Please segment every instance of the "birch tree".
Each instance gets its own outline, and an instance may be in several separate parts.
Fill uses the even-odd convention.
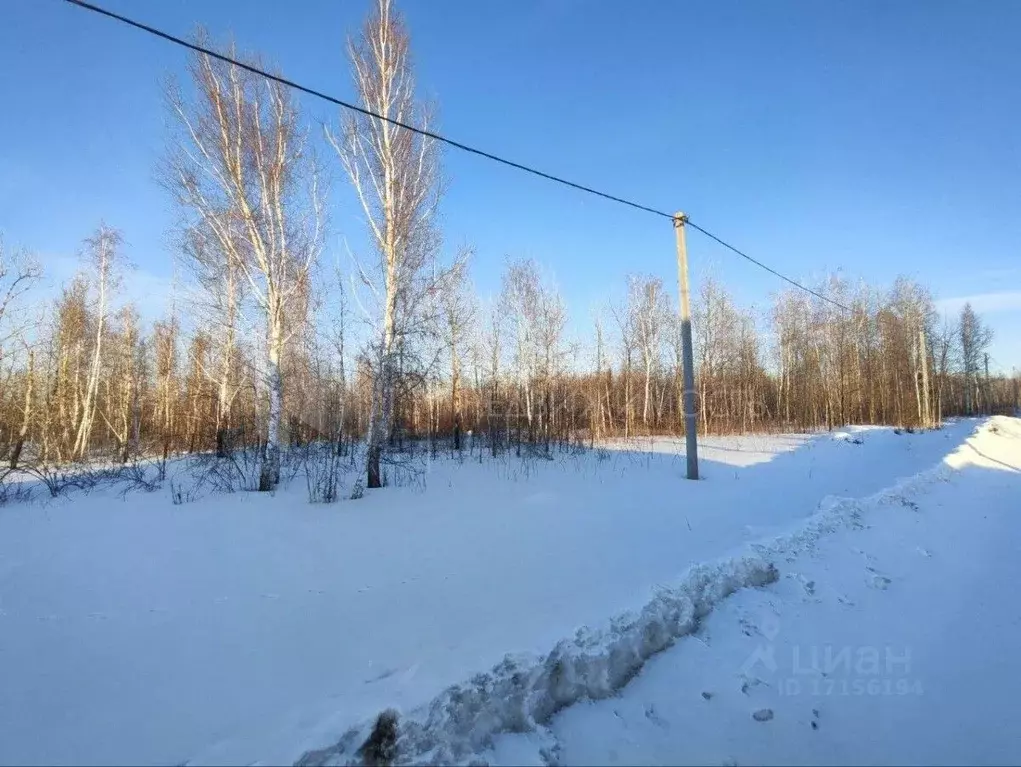
[[[420,316],[425,301],[437,287],[436,256],[437,241],[433,221],[440,194],[437,151],[434,140],[388,122],[360,113],[348,113],[339,132],[327,130],[327,135],[352,183],[367,222],[375,260],[358,264],[358,278],[368,289],[375,307],[372,347],[373,379],[367,441],[366,476],[369,489],[382,486],[380,462],[384,443],[392,425],[397,381],[396,353]],[[358,36],[348,41],[348,54],[360,104],[369,111],[398,122],[427,130],[430,126],[429,112],[416,98],[408,30],[390,0],[378,0]]]
[[[529,259],[509,262],[503,277],[498,311],[502,322],[507,324],[512,344],[511,352],[518,392],[518,399],[523,401],[523,410],[530,438],[534,435],[535,396],[534,389],[538,365],[537,336],[541,306],[541,292],[539,275],[535,263]]]
[[[137,310],[129,304],[119,312],[117,318],[120,326],[111,338],[112,354],[112,363],[105,381],[106,394],[105,405],[101,412],[104,421],[116,440],[120,463],[127,463],[132,442],[137,442],[137,428],[139,417],[139,397],[143,374],[143,356],[144,348],[140,338],[139,320]]]
[[[272,490],[278,482],[284,386],[282,374],[283,357],[289,341],[301,329],[286,321],[294,303],[306,300],[311,267],[319,251],[322,220],[318,179],[297,109],[286,86],[200,53],[191,63],[190,72],[196,95],[190,103],[177,88],[168,88],[168,104],[179,125],[180,134],[168,157],[163,179],[185,211],[190,226],[202,233],[201,247],[192,252],[201,267],[221,276],[220,285],[236,278],[243,283],[259,315],[264,349],[262,379],[268,394],[265,454],[260,473],[259,490]],[[226,386],[221,384],[221,412],[224,408]],[[235,307],[227,303],[227,323]],[[231,365],[228,353],[221,364]]]
[[[655,277],[644,278],[632,276],[628,279],[629,287],[629,311],[631,315],[637,343],[642,358],[644,373],[642,416],[642,426],[648,429],[654,370],[658,367],[666,328],[670,312],[662,280]]]
[[[103,362],[103,343],[106,332],[111,295],[119,283],[119,275],[116,269],[122,237],[118,231],[105,225],[100,226],[95,235],[86,241],[88,258],[94,271],[96,310],[91,359],[89,365],[77,434],[73,450],[74,458],[84,458],[87,454],[91,435],[95,419],[101,371]]]
[[[178,346],[179,324],[176,315],[171,315],[167,320],[155,322],[153,330],[151,347],[155,358],[154,370],[155,376],[155,395],[153,424],[158,437],[163,458],[167,458],[176,430],[177,415],[178,359]]]
[[[992,341],[993,331],[984,324],[969,302],[962,307],[957,329],[962,370],[965,378],[965,409],[968,414],[974,413],[977,404],[978,394],[980,390],[979,375],[983,360],[983,355]]]
[[[467,266],[470,251],[466,249],[459,260],[458,267],[451,272],[450,278],[441,298],[442,321],[444,341],[450,356],[450,398],[451,424],[454,440],[454,449],[461,450],[462,406],[462,356],[466,350],[466,339],[470,324],[476,316],[477,306],[470,289]]]
[[[634,315],[628,304],[610,304],[610,313],[616,325],[620,347],[621,362],[620,379],[623,385],[624,437],[628,438],[632,436],[633,400],[632,390],[633,386],[632,375],[634,352],[636,344],[636,332]]]
[[[481,344],[484,348],[488,361],[489,394],[487,402],[486,430],[490,441],[490,449],[493,457],[497,456],[498,448],[498,438],[497,438],[500,390],[499,384],[501,367],[503,328],[500,315],[499,303],[493,301],[488,308],[485,327],[482,331],[482,339]],[[505,427],[507,426],[509,414],[505,413]]]

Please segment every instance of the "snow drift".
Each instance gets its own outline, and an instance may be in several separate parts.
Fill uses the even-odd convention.
[[[776,580],[778,571],[762,557],[748,556],[692,568],[677,587],[662,590],[638,614],[623,613],[603,629],[580,629],[574,638],[561,641],[545,657],[507,656],[500,664],[464,683],[449,687],[426,707],[402,718],[398,726],[397,763],[457,763],[488,747],[495,733],[532,731],[547,723],[559,710],[585,698],[597,699],[609,696],[625,685],[651,656],[670,646],[676,639],[693,632],[715,604],[740,588],[761,586]],[[307,753],[298,763],[304,766],[362,762],[361,749],[371,736],[375,721],[349,730],[335,746]]]

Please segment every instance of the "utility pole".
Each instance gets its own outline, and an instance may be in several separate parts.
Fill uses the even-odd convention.
[[[687,219],[683,212],[677,212],[673,218],[676,240],[683,365],[683,399],[685,423],[687,474],[688,480],[697,480],[699,476],[698,469],[694,371],[688,267],[684,225]]]
[[[919,348],[922,376],[923,418],[923,428],[928,428],[933,425],[933,421],[931,412],[928,358],[924,326],[919,328]]]

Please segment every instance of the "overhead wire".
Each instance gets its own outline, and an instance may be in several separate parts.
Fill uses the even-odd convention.
[[[692,227],[707,237],[757,266],[796,287],[847,312],[852,312],[850,308],[788,277],[749,255],[693,222],[689,218],[686,222],[688,226]]]
[[[183,38],[84,0],[63,0],[72,5],[102,15],[177,45],[236,67],[302,93],[374,119],[380,120],[455,148],[561,185],[599,197],[628,207],[677,222],[677,215],[578,183],[455,140],[438,133],[406,123],[304,85]],[[747,254],[684,216],[683,222],[735,254],[793,286],[850,313],[850,308],[800,283]]]

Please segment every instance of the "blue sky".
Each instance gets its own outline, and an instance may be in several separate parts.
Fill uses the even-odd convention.
[[[812,281],[834,270],[886,285],[901,272],[924,281],[951,310],[970,297],[996,331],[994,368],[1021,367],[1021,56],[1021,4],[1010,2],[612,2],[608,0],[404,0],[422,93],[439,101],[441,130],[459,140],[665,210],[683,209],[702,225],[796,279]],[[129,289],[151,307],[161,301],[174,264],[167,238],[175,213],[153,175],[167,136],[159,80],[184,69],[185,52],[57,0],[2,0],[0,9],[0,227],[9,243],[35,250],[54,275],[67,275],[80,242],[103,219],[123,230],[137,270]],[[468,241],[476,246],[475,280],[483,293],[495,291],[506,255],[534,257],[555,277],[580,328],[594,307],[622,290],[628,272],[654,273],[675,285],[671,223],[558,187],[452,150],[443,160],[450,187],[442,209],[448,248]],[[231,32],[243,49],[259,51],[290,77],[344,98],[354,98],[342,45],[367,11],[368,1],[340,0],[102,0],[109,7],[182,35],[204,23],[219,41]],[[709,266],[742,303],[764,308],[782,284],[691,231],[689,245],[696,277]],[[329,258],[343,254],[342,238],[358,243],[363,228],[337,163],[323,150],[334,177]],[[310,122],[337,121],[335,109],[302,99]]]

